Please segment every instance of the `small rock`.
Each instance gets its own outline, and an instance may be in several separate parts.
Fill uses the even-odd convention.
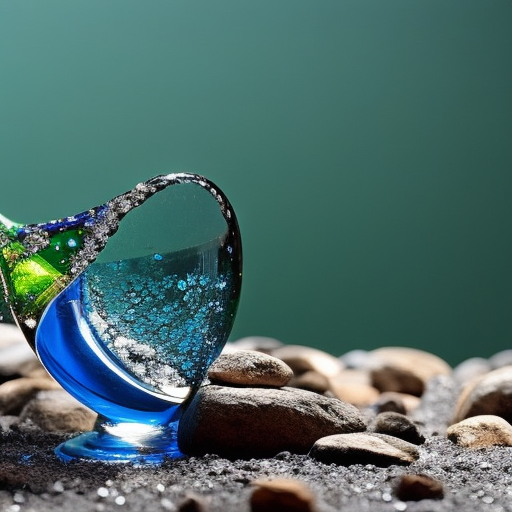
[[[512,402],[512,366],[507,366],[490,372],[469,382],[462,391],[456,406],[452,423],[457,423],[469,417],[483,415],[495,415],[503,418],[510,423],[512,422],[512,409],[510,405]]]
[[[240,350],[229,353],[222,354],[213,364],[210,368],[208,374],[209,379],[214,383],[243,385],[248,386],[266,386],[281,387],[286,385],[292,377],[293,373],[289,366],[279,359],[263,353],[251,350]]]
[[[362,369],[367,370],[371,368],[372,364],[372,357],[368,351],[359,349],[355,349],[346,353],[339,358],[343,364],[347,369]]]
[[[249,336],[237,340],[231,343],[231,347],[237,350],[252,350],[269,354],[274,350],[284,345],[282,342],[274,338],[261,336]]]
[[[453,377],[460,383],[464,384],[477,377],[489,372],[493,369],[488,360],[480,357],[473,357],[462,362],[453,369]]]
[[[28,345],[22,332],[15,324],[0,323],[0,349],[8,346],[20,344],[29,346]],[[2,298],[0,294],[0,299]]]
[[[315,497],[311,490],[305,485],[298,481],[290,479],[276,479],[268,481],[257,480],[251,484],[257,487],[253,492],[250,499],[251,512],[316,512]]]
[[[64,390],[41,391],[30,401],[27,404],[22,411],[20,417],[21,421],[30,420],[44,430],[55,432],[72,432],[87,431],[92,429],[96,420],[96,414],[75,399]]]
[[[39,360],[36,358],[28,361],[18,368],[19,374],[24,377],[39,378],[53,379],[46,370]]]
[[[416,396],[404,393],[392,392],[383,392],[379,397],[377,401],[372,404],[377,413],[386,412],[397,412],[403,414],[408,414],[415,410],[421,404],[421,399]]]
[[[49,377],[27,342],[22,332],[17,326],[10,324],[4,324],[0,323],[0,381],[5,381],[15,376],[32,377]]]
[[[402,347],[384,347],[370,352],[373,367],[371,371],[372,383],[380,392],[391,391],[406,393],[417,396],[421,396],[429,379],[437,375],[448,375],[452,372],[450,366],[440,358],[430,353],[417,349]]]
[[[274,455],[283,451],[289,451],[293,453],[307,453],[316,440],[327,435],[343,432],[355,432],[365,430],[365,425],[361,415],[356,408],[335,398],[329,398],[310,392],[294,388],[239,388],[210,385],[201,388],[180,420],[178,435],[178,442],[181,451],[189,455],[217,454],[229,458],[260,458]]]
[[[343,365],[339,359],[325,352],[311,347],[296,345],[287,345],[272,351],[272,355],[284,361],[293,371],[296,376],[307,371],[313,370],[327,377],[334,376],[343,369]]]
[[[313,392],[320,394],[323,394],[330,391],[330,386],[329,379],[323,375],[315,371],[310,370],[293,377],[288,384],[289,386]]]
[[[6,431],[10,430],[12,426],[19,424],[20,420],[18,416],[8,415],[4,416],[0,416],[0,430],[5,431]]]
[[[37,363],[37,358],[26,341],[24,339],[0,347],[0,376],[7,377],[17,375],[21,375],[21,370],[23,366],[35,361]],[[16,327],[15,329],[19,331]]]
[[[371,385],[368,371],[359,369],[345,369],[334,376],[329,378],[330,388],[333,393],[337,398],[359,407],[365,407],[375,402],[378,398],[380,394],[378,390]]]
[[[422,444],[426,441],[424,437],[419,431],[416,425],[408,418],[402,414],[394,412],[384,412],[377,415],[369,428],[370,432],[385,434],[396,437],[413,444],[418,445]]]
[[[354,464],[371,464],[376,466],[385,467],[395,464],[410,464],[419,458],[419,452],[417,446],[397,438],[382,434],[358,433],[332,435],[319,439],[308,454],[313,458],[327,464],[333,463],[346,466]]]
[[[451,441],[460,446],[467,448],[482,448],[492,446],[512,446],[512,425],[502,418],[494,415],[481,415],[468,418],[460,422],[450,426],[447,430],[447,436]]]
[[[15,415],[19,414],[28,401],[32,399],[39,391],[55,389],[61,389],[58,383],[48,378],[19,378],[5,382],[0,385],[0,415],[11,414]]]
[[[439,481],[427,475],[421,474],[407,474],[400,477],[395,488],[395,496],[402,501],[419,501],[425,499],[431,499],[436,500],[443,499],[444,495],[444,491],[443,484]]]
[[[488,359],[488,362],[492,370],[504,367],[505,366],[512,366],[512,349],[506,349],[495,354]]]
[[[400,393],[386,392],[381,394],[377,400],[372,404],[373,408],[376,410],[377,414],[385,412],[394,412],[402,414],[406,414],[406,409],[405,404],[402,398]]]
[[[178,512],[206,512],[207,508],[205,503],[203,499],[197,496],[193,495],[188,495],[179,503],[177,508]]]

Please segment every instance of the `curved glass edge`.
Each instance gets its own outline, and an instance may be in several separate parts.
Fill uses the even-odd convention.
[[[97,430],[79,435],[61,444],[55,449],[55,453],[60,460],[66,463],[76,459],[100,461],[111,463],[131,463],[135,465],[160,464],[167,459],[176,459],[186,457],[178,448],[177,439],[177,422],[162,428],[148,429],[147,425],[129,424],[131,436],[113,434],[101,427]],[[134,430],[137,435],[133,435]]]
[[[164,424],[170,422],[176,414],[176,408],[184,400],[153,392],[144,387],[134,378],[115,365],[97,342],[93,332],[81,312],[81,279],[78,278],[53,301],[44,313],[36,334],[36,354],[49,373],[71,394],[81,402],[95,411],[114,422],[135,422],[153,424]]]
[[[5,293],[15,321],[22,330],[31,347],[35,350],[35,335],[41,316],[52,300],[60,293],[94,261],[106,245],[108,240],[116,231],[120,221],[128,212],[144,203],[148,198],[168,186],[185,183],[195,183],[205,189],[215,198],[228,225],[228,242],[233,248],[233,253],[239,260],[237,266],[240,270],[235,277],[235,289],[240,289],[242,261],[241,242],[236,216],[226,196],[214,183],[200,175],[188,173],[174,173],[158,176],[139,184],[132,190],[118,196],[104,204],[73,216],[45,223],[21,225],[0,217],[0,272]],[[55,252],[60,253],[56,259]]]

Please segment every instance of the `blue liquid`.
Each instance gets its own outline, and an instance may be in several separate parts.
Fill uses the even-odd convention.
[[[112,422],[130,422],[156,424],[166,423],[172,420],[177,406],[182,401],[176,402],[162,394],[157,394],[145,388],[133,377],[123,370],[104,349],[83,313],[83,305],[80,299],[81,278],[76,280],[53,301],[42,318],[36,335],[36,347],[37,353],[45,367],[66,390],[80,401]]]
[[[83,313],[81,298],[82,278],[78,278],[50,304],[43,317],[36,333],[36,349],[39,357],[46,368],[69,393],[99,414],[101,418],[97,430],[69,441],[57,449],[57,454],[66,461],[76,457],[111,460],[160,462],[166,456],[181,456],[176,443],[177,424],[181,410],[179,401],[146,388],[113,360],[101,345]],[[123,437],[115,434],[116,430],[127,424],[136,433],[142,430],[147,435]]]
[[[19,226],[0,218],[0,243],[9,245],[15,255],[22,254],[20,268],[8,264],[9,251],[0,258],[2,280],[18,323],[46,369],[69,393],[99,414],[94,430],[62,444],[56,451],[62,459],[84,458],[114,461],[159,462],[167,456],[180,456],[176,441],[179,417],[204,380],[210,365],[222,350],[232,326],[240,296],[242,258],[240,236],[234,212],[222,192],[204,177],[184,173],[157,177],[100,206],[74,216],[44,224]]]
[[[189,399],[202,383],[208,368],[224,345],[232,325],[238,297],[233,291],[227,251],[220,249],[217,242],[181,252],[163,255],[161,259],[148,256],[120,261],[92,264],[50,303],[42,317],[36,332],[36,352],[45,367],[68,392],[100,415],[95,430],[72,439],[57,448],[56,452],[63,461],[79,458],[114,461],[160,462],[166,457],[181,457],[176,441],[179,418]]]

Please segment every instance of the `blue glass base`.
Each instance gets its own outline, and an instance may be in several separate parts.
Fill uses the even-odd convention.
[[[63,443],[55,449],[56,455],[64,462],[75,460],[105,461],[111,463],[158,464],[169,458],[184,458],[177,445],[177,422],[165,427],[160,426],[156,427],[145,424],[126,423],[114,425],[100,425],[96,430],[82,434]]]

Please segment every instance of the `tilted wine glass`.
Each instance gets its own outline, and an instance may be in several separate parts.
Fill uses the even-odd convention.
[[[232,327],[240,296],[242,263],[241,240],[235,213],[222,191],[206,178],[193,174],[182,173],[158,176],[99,206],[76,215],[48,223],[21,225],[0,216],[0,268],[5,299],[12,315],[45,368],[67,391],[98,414],[95,430],[71,439],[56,448],[57,456],[66,461],[79,458],[113,461],[160,462],[165,458],[181,456],[177,443],[177,429],[180,415],[205,378],[209,366],[222,350]]]

